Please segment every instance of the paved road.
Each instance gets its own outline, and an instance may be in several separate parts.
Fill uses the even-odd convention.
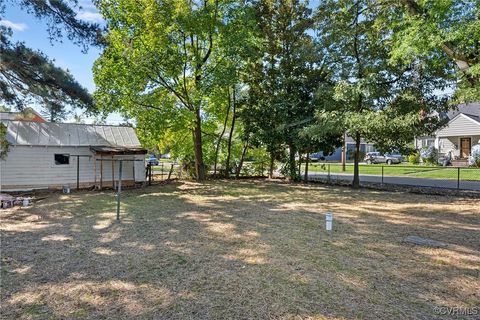
[[[457,180],[419,178],[395,176],[384,176],[384,184],[392,184],[416,186],[457,189]],[[480,181],[460,181],[459,189],[470,190],[476,190],[480,191]],[[331,173],[330,176],[332,180],[353,181],[353,175],[346,173]],[[367,182],[382,183],[382,178],[378,175],[360,175],[360,181]],[[309,179],[314,180],[317,178],[327,179],[328,175],[327,173],[314,172],[309,174]]]

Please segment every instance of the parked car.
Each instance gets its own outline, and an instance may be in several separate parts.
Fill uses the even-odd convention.
[[[149,158],[146,159],[146,163],[151,165],[155,166],[159,165],[159,161],[158,160],[155,156],[156,155],[150,155]]]
[[[398,164],[402,162],[404,158],[400,155],[394,154],[384,154],[384,155],[379,152],[368,152],[365,157],[364,160],[367,164],[370,164],[385,163],[389,165],[392,164]]]

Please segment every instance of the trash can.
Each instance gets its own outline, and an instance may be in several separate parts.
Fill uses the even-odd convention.
[[[63,192],[64,194],[68,194],[70,193],[70,189],[69,185],[64,185],[63,188]]]

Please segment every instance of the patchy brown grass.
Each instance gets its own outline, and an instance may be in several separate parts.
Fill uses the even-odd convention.
[[[445,317],[434,314],[434,306],[477,308],[480,300],[480,201],[476,200],[328,187],[252,181],[220,181],[203,184],[181,183],[124,192],[121,223],[116,222],[114,198],[111,193],[77,193],[70,195],[54,194],[30,208],[0,211],[1,243],[1,317],[7,319],[83,318],[92,319],[164,318],[219,319],[234,318],[309,319],[428,319]],[[410,245],[402,241],[408,234],[421,236],[452,244],[448,249],[435,249]],[[330,236],[324,232],[324,214],[327,210],[334,212],[334,233]]]

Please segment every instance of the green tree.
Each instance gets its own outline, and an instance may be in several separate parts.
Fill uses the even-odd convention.
[[[320,136],[336,132],[340,134],[345,132],[355,140],[353,187],[359,187],[359,167],[361,138],[373,143],[382,151],[405,150],[416,134],[434,132],[439,124],[438,118],[430,115],[435,111],[445,109],[445,101],[435,96],[435,90],[443,88],[447,85],[443,79],[444,66],[415,61],[408,65],[390,63],[390,31],[376,26],[377,16],[372,0],[326,0],[318,8],[316,29],[320,52],[328,57],[328,63],[333,73],[334,84],[321,89],[330,94],[323,95],[324,108],[317,115],[317,123],[311,130]]]
[[[255,3],[256,14],[260,32],[261,42],[256,61],[251,65],[246,82],[249,88],[249,98],[241,113],[246,129],[255,135],[254,141],[262,143],[270,154],[270,166],[269,175],[271,176],[274,162],[285,155],[285,147],[288,148],[288,154],[287,165],[284,171],[290,179],[297,180],[299,176],[295,158],[297,154],[300,140],[299,134],[304,126],[313,120],[315,107],[313,103],[313,94],[319,82],[324,81],[325,75],[322,61],[314,52],[313,39],[309,32],[313,25],[312,13],[305,1],[293,0],[295,1],[259,1]]]
[[[69,72],[58,67],[41,52],[30,49],[22,43],[15,43],[10,40],[12,32],[9,28],[0,25],[0,102],[9,105],[22,109],[27,102],[35,102],[45,106],[45,110],[49,113],[51,120],[59,120],[64,118],[66,114],[66,107],[79,107],[93,111],[93,101],[88,91],[77,82]],[[68,1],[26,0],[18,1],[0,0],[0,20],[4,17],[4,3],[11,3],[17,5],[22,9],[42,20],[47,22],[51,42],[65,36],[70,40],[82,46],[86,51],[91,44],[98,44],[97,37],[99,30],[98,25],[87,23],[77,19],[75,9],[77,1]]]
[[[447,72],[448,78],[456,80],[456,99],[463,101],[480,101],[480,2],[476,0],[402,0],[398,1],[371,2],[370,8],[378,13],[376,24],[391,31],[393,36],[389,39],[392,44],[390,55],[392,61],[408,64],[418,60],[427,61],[442,65]]]
[[[209,108],[209,91],[218,79],[219,69],[223,69],[222,57],[236,49],[240,50],[243,44],[242,33],[232,32],[231,26],[243,17],[245,6],[240,2],[222,0],[196,1],[187,2],[179,0],[160,1],[148,0],[118,0],[116,1],[98,1],[98,7],[106,20],[109,31],[106,37],[107,46],[102,55],[96,62],[94,69],[96,83],[98,87],[96,96],[104,111],[116,110],[142,118],[147,114],[154,115],[158,118],[152,121],[156,126],[147,124],[150,132],[144,132],[150,136],[158,136],[157,131],[170,126],[175,127],[178,131],[169,130],[171,139],[183,140],[188,133],[192,139],[190,146],[194,152],[196,178],[202,181],[205,177],[203,130],[212,117]],[[232,47],[227,51],[223,45],[228,43]]]
[[[7,127],[2,123],[0,123],[0,160],[4,160],[7,155],[9,151],[10,145],[10,144],[6,137],[7,131]]]

